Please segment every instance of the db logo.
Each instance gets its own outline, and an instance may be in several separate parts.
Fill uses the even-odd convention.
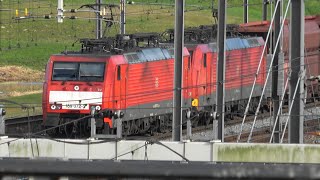
[[[155,79],[155,87],[158,88],[159,86],[159,78],[157,76]]]

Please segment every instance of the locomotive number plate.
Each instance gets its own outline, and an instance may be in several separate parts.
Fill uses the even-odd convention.
[[[87,104],[66,104],[65,107],[65,109],[88,109],[87,106]]]

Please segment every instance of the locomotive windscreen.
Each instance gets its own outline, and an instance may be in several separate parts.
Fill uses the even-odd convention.
[[[52,81],[93,81],[100,82],[104,80],[104,75],[105,63],[100,63],[86,62],[82,63],[68,62],[56,62],[53,65]]]

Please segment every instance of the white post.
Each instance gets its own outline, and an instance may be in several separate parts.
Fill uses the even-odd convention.
[[[120,110],[117,112],[117,116],[116,120],[117,126],[116,124],[117,128],[117,136],[115,136],[119,139],[123,138],[122,137],[122,113]]]
[[[91,117],[92,115],[91,119],[91,123],[90,121],[91,125],[91,138],[95,138],[96,136],[96,122],[94,116],[95,112],[95,108],[93,105],[91,108]]]
[[[5,125],[4,116],[6,113],[6,111],[2,108],[0,108],[0,134],[5,134]]]
[[[57,17],[58,23],[63,23],[63,17],[64,19],[63,12],[64,12],[63,5],[64,5],[63,0],[58,0],[58,5],[57,9],[58,13]]]

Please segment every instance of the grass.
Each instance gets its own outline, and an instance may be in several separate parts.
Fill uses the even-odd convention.
[[[72,48],[72,44],[80,38],[94,38],[95,24],[95,20],[82,19],[74,20],[65,19],[63,24],[57,23],[56,19],[46,20],[42,18],[29,19],[17,21],[11,18],[15,16],[14,11],[0,11],[0,19],[1,23],[0,34],[0,47],[3,51],[0,51],[0,66],[13,65],[29,67],[34,69],[43,71],[48,60],[51,54],[59,53],[66,49],[79,49],[79,44]],[[162,32],[166,29],[174,27],[174,0],[136,0],[134,5],[127,5],[127,21],[126,25],[127,33],[146,32]],[[186,0],[185,26],[187,27],[213,23],[210,10],[211,4],[211,0]],[[20,15],[24,15],[24,8],[28,7],[28,12],[35,16],[47,14],[56,15],[56,0],[44,0],[42,1],[30,0],[21,1],[13,0],[11,4],[6,1],[0,2],[0,8],[16,9],[20,9]],[[241,23],[243,9],[241,6],[242,1],[236,0],[229,0],[227,12],[228,23]],[[262,10],[261,0],[250,0],[251,5],[249,10],[250,14],[249,20],[256,21],[261,19],[261,8]],[[306,3],[306,14],[315,14],[320,13],[318,0],[308,0]],[[65,2],[65,9],[78,8],[83,4],[93,3],[96,1],[88,0],[71,0]],[[77,13],[76,16],[83,18],[94,18],[95,14],[86,12],[84,13]],[[119,31],[118,24],[115,24],[113,28],[108,31],[107,35],[112,36]],[[159,5],[143,5],[140,3],[149,3],[165,4],[161,6]],[[118,19],[119,10],[114,8],[115,19]],[[117,4],[119,0],[110,0],[106,2]],[[70,17],[71,13],[65,13],[65,16]],[[217,7],[216,0],[214,6]]]
[[[7,113],[6,116],[6,118],[10,118],[26,116],[27,116],[29,112],[29,115],[40,114],[42,114],[42,106],[41,108],[42,97],[40,93],[35,94],[27,95],[22,96],[6,98],[1,98],[1,95],[0,98],[0,102],[3,106]],[[13,102],[11,103],[2,101],[4,100],[8,100]],[[29,108],[22,108],[22,106],[25,106]]]

